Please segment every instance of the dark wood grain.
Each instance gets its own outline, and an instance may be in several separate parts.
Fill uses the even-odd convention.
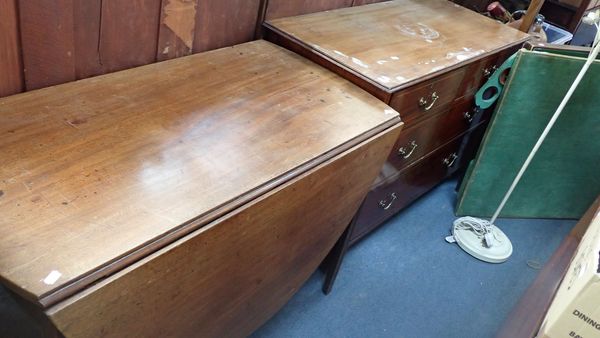
[[[577,9],[571,20],[567,26],[567,30],[571,32],[571,33],[575,33],[578,27],[581,23],[582,18],[587,11],[592,9],[598,6],[598,1],[586,0],[582,0],[580,5]]]
[[[461,68],[427,81],[421,83],[405,90],[399,91],[392,95],[389,105],[398,111],[402,112],[403,119],[407,121],[415,121],[423,118],[450,107],[453,102],[465,94],[459,92],[464,78],[471,76],[466,71],[466,67]]]
[[[104,73],[125,69],[154,62],[156,57],[161,0],[142,0],[112,1],[102,0],[101,5],[101,13],[98,45],[99,62]]]
[[[74,52],[73,59],[75,70],[75,79],[81,79],[102,74],[106,72],[103,66],[103,56],[101,52],[102,26],[104,1],[98,0],[73,0],[71,3],[72,26],[68,28],[72,31]],[[33,50],[32,52],[36,53],[40,51]]]
[[[460,160],[456,160],[451,166],[444,162],[447,159],[452,159],[453,155],[458,156],[463,139],[463,134],[437,149],[428,156],[413,164],[393,177],[382,177],[381,171],[378,185],[372,188],[356,216],[356,223],[350,238],[350,245],[352,245],[399,211],[424,194],[458,169]],[[382,172],[386,170],[384,165]]]
[[[20,44],[17,5],[16,0],[0,0],[0,75],[0,97],[17,93],[23,91],[23,75],[21,57],[21,48]]]
[[[61,0],[55,1],[33,0],[20,0],[20,11],[25,79],[27,90],[35,89],[150,63],[156,60],[160,7],[160,0],[105,1],[101,0]]]
[[[459,100],[447,111],[436,114],[432,114],[417,124],[413,124],[408,128],[406,128],[398,139],[387,161],[386,170],[381,173],[387,176],[395,175],[409,165],[427,155],[444,144],[457,136],[462,134],[481,122],[487,120],[491,111],[488,110],[483,113],[475,113],[475,105],[473,97],[469,96]]]
[[[361,141],[399,122],[397,113],[378,100],[349,82],[297,55],[263,40],[234,47],[177,59],[6,98],[0,101],[0,156],[5,161],[0,170],[0,275],[4,283],[32,301],[47,305],[64,298],[217,218]],[[47,277],[58,274],[58,279],[44,282]]]
[[[210,50],[250,41],[254,38],[261,0],[220,0],[218,1],[199,1],[198,6],[196,23],[196,30],[194,40],[194,52],[198,52]]]
[[[531,338],[536,336],[538,331],[565,274],[582,238],[595,215],[600,211],[600,196],[583,216],[553,254],[533,282],[527,289],[517,304],[506,319],[496,337],[501,338],[511,338],[516,337]]]
[[[20,24],[22,43],[25,85],[27,90],[35,89],[75,80],[76,78],[74,55],[74,41],[73,0],[58,0],[54,1],[32,0],[19,0]]]
[[[76,296],[48,310],[48,315],[67,337],[88,337],[93,336],[116,337],[132,336],[195,337],[245,337],[272,316],[300,287],[314,271],[345,228],[362,199],[397,134],[398,128],[393,131],[386,131],[319,166],[256,200],[210,224]]]
[[[264,34],[264,31],[263,24],[265,20],[267,8],[268,6],[268,0],[260,0],[259,10],[257,18],[256,26],[255,31],[255,39],[262,39]]]
[[[271,19],[294,16],[311,13],[324,11],[352,6],[353,0],[268,0],[268,5],[266,13],[266,19]]]

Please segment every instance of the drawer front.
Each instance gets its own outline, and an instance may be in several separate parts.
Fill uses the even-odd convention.
[[[464,135],[457,138],[438,149],[429,156],[413,164],[393,179],[386,179],[387,183],[382,184],[370,191],[356,216],[354,228],[350,241],[354,243],[416,199],[428,191],[459,168],[459,152]]]
[[[471,63],[448,73],[414,86],[397,92],[392,95],[390,106],[400,113],[404,121],[409,127],[428,117],[432,114],[447,109],[455,100],[465,96],[472,96],[485,82],[504,61],[518,49],[518,47],[504,50],[477,61]]]
[[[461,86],[460,92],[463,95],[468,95],[474,93],[484,85],[484,84],[499,67],[503,64],[505,60],[519,49],[519,45],[511,48],[503,50],[467,66],[466,74],[470,74],[465,77]]]
[[[397,92],[392,95],[390,106],[399,112],[404,122],[409,126],[415,123],[419,120],[426,118],[432,114],[448,108],[448,105],[452,103],[457,97],[467,68],[463,67],[409,88]]]
[[[388,164],[392,166],[396,172],[402,170],[412,163],[428,154],[449,141],[470,129],[473,123],[477,123],[481,118],[480,114],[474,110],[474,99],[471,97],[464,97],[459,100],[447,111],[435,115],[405,130],[400,136],[388,158]]]
[[[463,95],[474,93],[489,79],[494,72],[501,64],[498,53],[472,63],[466,66],[466,72],[467,76],[465,76],[461,85],[460,94]]]
[[[278,311],[312,274],[348,225],[398,135],[400,126],[390,129],[312,169],[283,185],[130,266],[49,309],[46,313],[61,332],[68,337],[245,337]]]

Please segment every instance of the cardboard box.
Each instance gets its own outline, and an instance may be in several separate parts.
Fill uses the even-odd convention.
[[[600,337],[600,212],[597,212],[581,242],[565,276],[549,309],[538,335],[539,338],[591,338]]]

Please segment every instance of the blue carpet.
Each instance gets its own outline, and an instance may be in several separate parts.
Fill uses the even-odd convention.
[[[510,237],[515,251],[508,262],[497,265],[481,262],[464,253],[458,246],[449,244],[444,241],[455,218],[453,211],[455,203],[454,180],[442,184],[352,248],[347,254],[331,294],[325,297],[321,292],[322,272],[316,272],[283,309],[253,335],[253,337],[382,337],[493,337],[512,308],[538,272],[527,265],[528,260],[545,263],[576,222],[563,220],[527,220],[501,219],[495,223]]]

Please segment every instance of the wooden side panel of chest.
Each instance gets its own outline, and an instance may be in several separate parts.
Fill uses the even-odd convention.
[[[318,166],[239,209],[230,213],[69,299],[50,308],[46,313],[61,332],[67,337],[88,337],[92,336],[121,337],[155,336],[242,337],[249,334],[274,314],[295,292],[317,267],[326,254],[344,230],[368,189],[372,179],[380,168],[402,126],[395,126]]]

